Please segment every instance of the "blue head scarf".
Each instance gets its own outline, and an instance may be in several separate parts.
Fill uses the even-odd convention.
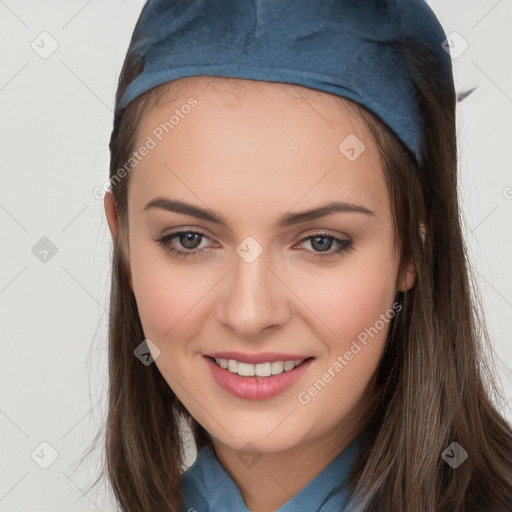
[[[136,67],[138,74],[131,78],[116,108],[111,144],[124,108],[141,94],[163,83],[187,76],[208,75],[297,84],[347,98],[365,106],[387,124],[419,162],[421,155],[423,124],[408,64],[408,48],[416,45],[415,51],[426,51],[436,59],[439,79],[453,82],[451,59],[444,43],[446,36],[436,16],[424,0],[148,0],[143,8],[134,30],[125,62]]]

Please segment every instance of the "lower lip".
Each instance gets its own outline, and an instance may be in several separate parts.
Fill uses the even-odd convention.
[[[220,367],[213,360],[208,357],[204,356],[214,379],[223,389],[237,397],[250,400],[262,400],[271,398],[286,390],[296,383],[307,370],[314,360],[313,358],[305,360],[303,363],[293,369],[274,376],[264,377],[243,377]]]

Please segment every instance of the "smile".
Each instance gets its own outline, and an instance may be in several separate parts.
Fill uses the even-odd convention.
[[[234,359],[217,358],[210,356],[204,356],[204,360],[207,364],[214,382],[230,394],[238,398],[253,400],[264,400],[277,396],[293,386],[308,370],[315,361],[315,357],[309,357],[305,359],[287,360],[261,362],[253,364],[238,361]]]
[[[253,376],[266,377],[273,375],[278,375],[284,372],[292,370],[301,364],[306,359],[301,359],[293,361],[279,361],[267,362],[256,364],[245,363],[232,359],[214,358],[216,364],[222,368],[227,370],[232,373],[247,377]]]

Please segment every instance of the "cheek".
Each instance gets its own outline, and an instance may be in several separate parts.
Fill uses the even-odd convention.
[[[378,257],[383,253],[375,252],[360,258],[347,259],[346,265],[342,264],[329,270],[328,279],[319,278],[318,274],[314,278],[310,276],[300,280],[301,285],[297,294],[301,297],[306,297],[305,302],[317,319],[315,323],[321,322],[323,326],[321,331],[326,333],[325,339],[330,351],[346,351],[352,340],[356,340],[360,333],[373,326],[392,305],[396,292],[396,271],[390,257],[388,264],[384,257]]]
[[[305,382],[298,399],[312,417],[324,417],[326,429],[332,422],[351,417],[351,411],[355,414],[361,410],[363,395],[380,361],[391,322],[396,313],[392,307],[395,294],[395,269],[391,256],[387,264],[380,251],[380,258],[373,253],[355,263],[340,267],[322,287],[310,295],[308,305],[329,329],[328,333],[323,337],[326,357],[322,358],[308,382]]]
[[[193,265],[181,267],[170,263],[167,259],[167,255],[163,249],[161,255],[155,255],[154,249],[147,248],[140,246],[135,243],[131,249],[130,260],[134,292],[141,322],[147,337],[163,342],[167,339],[180,339],[178,333],[186,327],[193,325],[194,312],[199,306],[201,298],[210,287],[205,288],[204,281],[197,274],[197,269]],[[189,272],[190,278],[186,277]]]

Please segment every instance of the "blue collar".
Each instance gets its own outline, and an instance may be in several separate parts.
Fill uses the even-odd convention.
[[[184,501],[183,512],[195,511],[200,512],[250,512],[244,502],[239,489],[220,463],[215,454],[207,445],[199,450],[195,461],[182,477],[181,485]],[[360,451],[366,431],[362,431],[342,452],[301,490],[275,512],[318,512],[343,511],[347,501],[349,491],[348,480]]]

